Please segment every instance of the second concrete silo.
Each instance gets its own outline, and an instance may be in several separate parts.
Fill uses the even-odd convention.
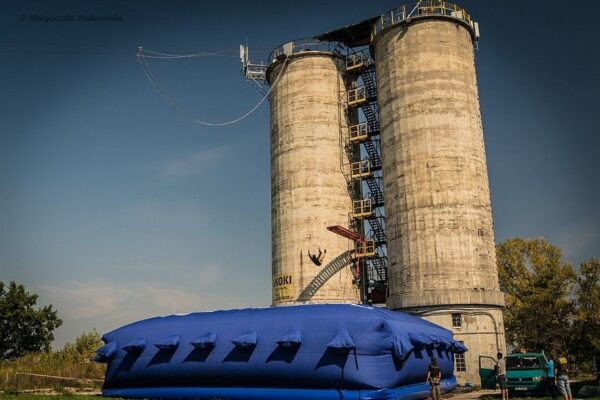
[[[271,87],[271,156],[273,305],[283,305],[301,303],[355,303],[359,302],[358,291],[353,284],[348,240],[329,232],[326,228],[333,225],[347,226],[352,203],[347,190],[347,184],[341,169],[345,156],[340,141],[342,132],[347,132],[345,58],[320,43],[290,42],[275,51],[266,75]],[[338,264],[333,265],[338,272],[315,283],[315,278],[333,261]],[[320,249],[324,258],[320,266],[311,260],[309,253],[318,256]],[[316,290],[309,290],[312,284]]]
[[[474,61],[473,41],[478,27],[464,10],[445,2],[425,1],[414,7],[405,7],[382,16],[376,23],[371,47],[377,68],[377,84],[380,115],[389,265],[389,296],[387,302],[388,308],[408,311],[453,330],[456,338],[464,342],[470,350],[456,365],[459,381],[478,383],[477,366],[479,355],[494,356],[505,348],[502,312],[503,296],[499,289],[495,252],[489,187]]]

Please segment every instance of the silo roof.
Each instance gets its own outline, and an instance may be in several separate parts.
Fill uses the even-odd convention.
[[[317,35],[314,38],[325,41],[335,41],[343,43],[350,47],[356,47],[369,45],[371,37],[371,30],[373,24],[378,17],[374,17],[331,31]]]

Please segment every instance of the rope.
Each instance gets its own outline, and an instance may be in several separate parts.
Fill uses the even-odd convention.
[[[161,89],[159,83],[145,59],[149,56],[142,55],[144,51],[149,52],[151,51],[143,50],[140,46],[137,56],[138,61],[146,77],[159,96],[167,103],[178,110],[192,121],[198,124],[206,126],[224,126],[236,123],[246,118],[259,108],[261,104],[265,101],[283,74],[284,74],[288,59],[285,59],[281,71],[269,89],[255,106],[254,106],[247,112],[241,116],[232,120],[224,122],[210,122],[198,119],[192,116],[172,98],[169,96]],[[219,52],[211,53],[195,53],[207,55],[215,54],[230,50],[230,48]],[[173,57],[167,54],[164,58],[183,58],[179,56]],[[191,57],[195,55],[187,55]]]
[[[167,59],[190,58],[199,57],[212,56],[237,57],[237,56],[225,55],[222,53],[233,51],[237,50],[231,49],[225,49],[213,52],[206,52],[204,51],[195,53],[187,54],[172,54],[152,51],[143,49],[143,47],[138,47],[139,55],[143,57],[150,58]],[[143,54],[148,52],[150,55]]]
[[[33,376],[41,377],[56,378],[64,380],[69,380],[90,381],[103,382],[105,381],[101,379],[85,378],[79,378],[67,377],[48,375],[32,373],[27,373],[17,372],[16,375],[20,375]]]

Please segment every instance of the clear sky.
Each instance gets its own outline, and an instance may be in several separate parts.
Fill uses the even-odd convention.
[[[170,107],[152,90],[134,56],[138,46],[159,52],[178,53],[230,49],[224,56],[170,60],[147,60],[164,90],[196,118],[219,122],[243,115],[262,95],[240,75],[236,48],[247,39],[255,59],[266,59],[267,51],[284,42],[310,36],[373,16],[402,4],[394,1],[198,1],[8,1],[0,4],[0,281],[16,280],[40,295],[40,304],[54,303],[65,323],[56,332],[55,347],[94,327],[101,333],[131,321],[158,314],[270,304],[270,195],[268,102],[242,122],[224,128],[195,125],[178,107]],[[577,263],[600,254],[600,138],[600,42],[597,30],[600,1],[470,1],[460,2],[480,22],[481,38],[476,57],[497,242],[516,236],[544,237],[563,249],[565,259]],[[113,16],[113,23],[78,20],[79,16]],[[72,16],[73,21],[38,21],[35,17]]]

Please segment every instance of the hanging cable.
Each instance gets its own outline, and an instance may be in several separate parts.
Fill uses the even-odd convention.
[[[237,52],[237,50],[229,48],[213,52],[206,52],[204,51],[195,53],[187,54],[172,54],[159,52],[143,49],[143,47],[138,47],[139,53],[142,57],[153,58],[178,59],[176,58],[189,58],[211,56],[238,57],[236,56],[223,54],[223,53],[235,51]],[[148,55],[144,53],[150,53]]]
[[[185,58],[202,57],[206,56],[221,57],[238,58],[239,57],[235,55],[219,54],[203,54],[205,55],[201,55],[179,56],[175,57],[167,56],[163,56],[145,55],[141,56],[145,58],[158,59],[178,59]]]
[[[286,68],[288,59],[286,58],[283,63],[281,71],[271,85],[269,89],[255,106],[254,106],[246,113],[239,117],[229,121],[215,123],[197,119],[191,115],[176,101],[165,93],[161,88],[149,65],[145,60],[146,56],[143,55],[144,50],[140,47],[137,55],[137,59],[146,77],[159,96],[167,103],[178,110],[192,121],[198,124],[208,126],[224,126],[236,123],[246,118],[259,108],[262,103],[267,99],[270,93],[284,73]],[[179,58],[177,57],[167,57],[170,58]]]
[[[145,65],[146,63],[144,59],[138,54],[137,58],[140,65],[146,77],[152,86],[155,91],[168,103],[172,106],[175,106],[176,104],[173,99],[166,95],[162,91],[155,81],[152,74],[151,70],[147,69]]]
[[[251,77],[250,76],[251,81],[256,85],[258,89],[261,93],[261,94],[265,95],[266,93],[263,85],[262,85],[255,79]]]

